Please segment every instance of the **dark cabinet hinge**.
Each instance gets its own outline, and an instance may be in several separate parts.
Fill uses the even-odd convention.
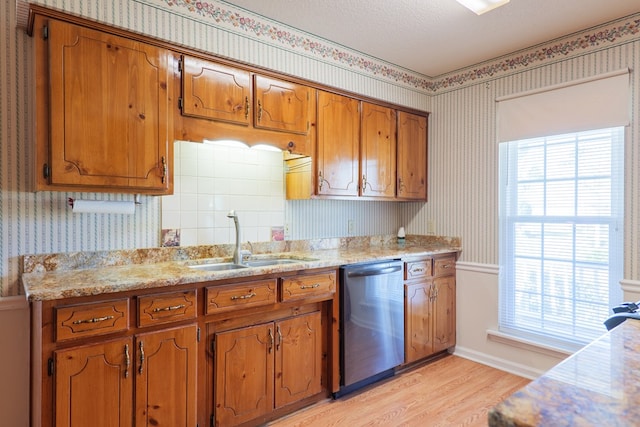
[[[44,26],[42,30],[42,36],[44,40],[47,40],[48,38],[48,33],[49,31],[48,26]]]
[[[201,340],[201,329],[199,326],[197,329],[197,342],[200,342]]]
[[[178,107],[181,111],[183,108],[183,98],[178,98]]]
[[[45,163],[43,166],[43,176],[46,180],[47,179],[50,177],[51,171],[49,165]]]
[[[48,376],[53,376],[54,370],[54,362],[52,358],[49,358],[48,361],[48,366],[47,373],[48,371]]]
[[[183,71],[183,66],[182,59],[179,59],[178,62],[178,71],[181,72]]]

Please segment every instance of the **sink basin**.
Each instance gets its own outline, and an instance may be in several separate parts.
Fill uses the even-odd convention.
[[[189,268],[208,271],[222,271],[240,269],[247,268],[247,265],[243,265],[231,263],[211,263],[209,264],[205,264],[189,265]]]
[[[246,265],[250,267],[260,267],[265,266],[276,265],[296,263],[302,262],[302,260],[292,259],[259,259],[253,260],[246,261]]]

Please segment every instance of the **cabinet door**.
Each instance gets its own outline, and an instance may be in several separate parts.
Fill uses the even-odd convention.
[[[215,413],[216,425],[223,426],[235,425],[249,421],[272,411],[273,405],[274,357],[274,323],[269,323],[215,334]]]
[[[132,426],[133,418],[133,396],[132,379],[135,371],[131,363],[133,347],[131,338],[69,349],[55,352],[55,425],[59,427],[71,426],[118,427]]]
[[[321,380],[322,360],[320,311],[297,317],[276,322],[276,356],[275,379],[275,407],[278,408],[321,392]]]
[[[455,276],[446,276],[433,279],[434,298],[433,319],[433,338],[434,352],[438,352],[454,346],[456,339],[456,325],[455,320],[456,316],[455,309],[456,293]]]
[[[432,326],[431,298],[432,294],[431,281],[427,281],[405,285],[405,363],[409,363],[431,355],[433,352],[433,343],[431,330]]]
[[[169,111],[171,55],[169,51],[124,38],[66,23],[51,20],[49,25],[50,97],[50,184],[56,185],[101,187],[108,188],[155,190],[157,194],[168,190],[168,144],[173,138],[172,122]]]
[[[318,98],[317,173],[317,195],[358,196],[359,192],[359,117],[358,110],[359,102],[351,98],[326,92],[318,91]]]
[[[144,334],[136,336],[136,362],[134,371],[136,379],[136,426],[183,426],[187,427],[196,425],[197,403],[196,399],[197,383],[197,329],[195,325]]]
[[[398,115],[398,173],[397,194],[398,198],[416,200],[427,200],[427,117],[416,115],[400,111]]]
[[[396,185],[396,112],[390,108],[363,102],[362,107],[362,131],[360,155],[361,159],[361,195],[371,197],[395,198]]]
[[[265,77],[255,74],[255,112],[254,127],[302,134],[306,134],[309,129],[309,106],[311,89],[305,86]]]
[[[184,115],[214,120],[220,120],[249,126],[250,120],[251,88],[250,72],[215,63],[186,56],[183,56],[182,85],[182,114]]]

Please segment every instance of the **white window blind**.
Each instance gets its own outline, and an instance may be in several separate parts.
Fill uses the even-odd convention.
[[[630,125],[630,87],[629,69],[623,69],[618,71],[513,95],[497,99],[497,128],[498,142],[505,142],[549,135],[555,135],[592,129]]]
[[[602,323],[610,314],[610,307],[621,302],[622,294],[619,284],[623,273],[623,167],[624,127],[619,127],[500,143],[500,330],[548,344],[571,348],[571,344],[585,344],[606,331]]]

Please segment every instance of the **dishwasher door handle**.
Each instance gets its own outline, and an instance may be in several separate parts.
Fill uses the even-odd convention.
[[[402,266],[398,265],[382,268],[366,268],[356,269],[351,271],[347,271],[347,277],[363,277],[380,275],[394,273],[402,270]]]

